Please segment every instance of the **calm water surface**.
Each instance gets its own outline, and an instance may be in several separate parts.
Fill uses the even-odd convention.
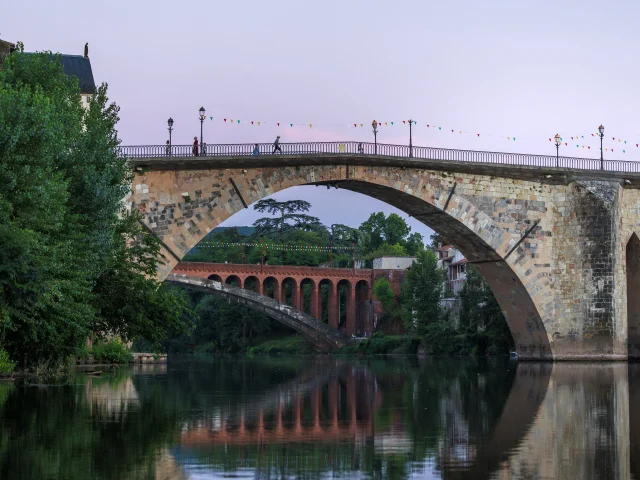
[[[391,358],[387,359],[354,359],[323,356],[250,360],[172,361],[167,365],[117,370],[97,378],[77,373],[66,386],[17,386],[0,383],[0,479],[141,479],[284,478],[571,479],[637,479],[640,466],[640,366],[621,364],[518,364],[505,360]]]

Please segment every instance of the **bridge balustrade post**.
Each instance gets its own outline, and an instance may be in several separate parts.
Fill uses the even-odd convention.
[[[274,299],[279,302],[283,301],[282,300],[281,294],[283,285],[282,285],[278,282],[276,282],[274,288]]]

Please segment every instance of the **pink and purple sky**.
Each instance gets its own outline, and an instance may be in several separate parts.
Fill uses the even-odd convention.
[[[45,50],[80,55],[87,41],[96,82],[108,82],[111,99],[121,106],[119,131],[123,144],[162,144],[167,140],[166,119],[174,118],[173,144],[187,144],[199,131],[198,108],[207,108],[204,137],[207,143],[271,142],[279,133],[284,141],[345,140],[372,141],[371,120],[394,122],[395,126],[382,127],[377,140],[382,143],[408,143],[408,129],[401,120],[415,119],[414,144],[466,149],[556,154],[548,138],[559,132],[568,143],[560,152],[568,156],[598,157],[598,141],[591,135],[601,123],[605,126],[606,157],[640,161],[639,96],[634,93],[640,83],[638,65],[640,4],[635,2],[557,1],[520,2],[500,0],[441,2],[426,0],[327,0],[320,2],[297,0],[247,1],[122,1],[101,2],[32,0],[12,3],[0,20],[0,39],[24,42],[27,51]],[[360,224],[372,211],[397,211],[378,201],[342,190],[300,187],[279,193],[275,198],[303,198],[313,203],[313,211],[324,223]],[[251,224],[257,216],[249,209],[226,221],[227,226]],[[430,229],[410,218],[411,227],[427,236]],[[241,124],[232,126],[220,119],[241,119]],[[426,124],[442,126],[442,130],[427,128]]]

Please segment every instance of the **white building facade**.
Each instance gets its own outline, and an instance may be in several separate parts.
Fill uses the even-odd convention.
[[[468,261],[456,248],[451,245],[440,246],[436,251],[438,258],[438,267],[445,270],[446,274],[444,285],[444,299],[453,298],[459,294],[466,280],[467,265]]]

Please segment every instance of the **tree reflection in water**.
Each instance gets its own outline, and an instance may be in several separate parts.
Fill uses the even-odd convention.
[[[498,359],[417,359],[353,360],[324,356],[289,359],[219,360],[208,362],[171,362],[169,368],[146,366],[147,371],[124,369],[97,379],[78,374],[73,385],[54,387],[0,387],[0,478],[51,479],[88,479],[187,478],[194,472],[211,476],[239,473],[265,478],[285,477],[316,478],[331,473],[353,476],[356,471],[373,478],[406,478],[412,475],[433,478],[577,478],[627,478],[636,467],[629,457],[635,446],[635,412],[628,403],[636,396],[639,369],[620,365],[517,364]]]

